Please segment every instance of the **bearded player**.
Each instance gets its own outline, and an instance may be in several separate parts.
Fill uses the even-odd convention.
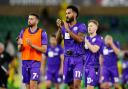
[[[86,32],[86,28],[85,24],[77,22],[77,18],[79,13],[78,12],[78,8],[74,6],[71,5],[67,7],[66,12],[66,22],[62,20],[58,19],[57,20],[58,31],[57,34],[57,40],[59,41],[61,38],[64,39],[64,81],[67,85],[68,83],[69,89],[80,89],[80,85],[82,76],[83,68],[83,61],[85,52],[84,47],[84,37],[87,31]]]
[[[28,27],[22,30],[19,36],[18,40],[17,44],[18,42],[18,49],[21,53],[22,57],[21,55],[22,63],[22,69],[23,83],[25,83],[26,87],[26,89],[37,89],[40,76],[40,69],[42,57],[42,53],[46,53],[47,47],[47,36],[46,32],[37,26],[39,22],[39,16],[36,14],[29,14],[28,17]]]

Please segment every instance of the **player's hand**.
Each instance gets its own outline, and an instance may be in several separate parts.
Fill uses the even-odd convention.
[[[85,41],[85,45],[88,41],[88,40],[85,36],[85,40],[84,38]]]
[[[88,49],[88,47],[87,43],[89,42],[87,38],[85,36],[84,42],[85,40],[85,46],[84,44],[85,49]]]
[[[108,43],[110,46],[113,42],[113,40],[112,36],[108,35],[105,37],[105,41],[107,45]]]
[[[59,19],[58,20],[57,18],[56,23],[59,29],[61,29],[63,24],[63,21]]]
[[[32,46],[32,43],[30,39],[26,39],[26,43],[30,46]]]
[[[23,41],[20,37],[17,42],[18,45],[22,45],[23,43]]]

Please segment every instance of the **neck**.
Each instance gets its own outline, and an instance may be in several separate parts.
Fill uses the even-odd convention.
[[[75,19],[74,21],[73,21],[70,23],[69,24],[70,27],[74,26],[77,22]]]
[[[52,47],[56,47],[58,45],[56,44],[51,44]]]
[[[94,34],[90,34],[90,37],[93,37],[97,35],[97,33],[92,33]]]
[[[36,29],[37,31],[37,25],[36,25],[32,27],[30,27],[31,32],[35,32]]]

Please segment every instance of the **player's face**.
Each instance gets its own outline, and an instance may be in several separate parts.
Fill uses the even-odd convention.
[[[97,25],[92,22],[91,21],[88,25],[88,33],[91,34],[96,33],[97,29],[98,29]]]
[[[68,23],[72,23],[70,22],[74,21],[75,17],[74,19],[75,15],[74,17],[75,14],[72,9],[67,9],[66,12],[66,22]]]
[[[50,37],[50,44],[54,46],[57,45],[57,41],[55,37]]]
[[[35,16],[31,15],[29,15],[28,20],[28,26],[31,27],[32,27],[38,24],[38,20]]]
[[[105,44],[109,46],[109,39],[108,41],[109,38],[107,34],[104,39],[105,43]]]

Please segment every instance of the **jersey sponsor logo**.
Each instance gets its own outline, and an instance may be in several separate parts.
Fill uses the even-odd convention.
[[[114,52],[111,48],[111,50],[109,50],[109,53],[113,53]]]
[[[54,53],[54,56],[57,56],[58,54],[59,53]]]
[[[96,38],[94,38],[93,37],[92,42],[95,42],[96,40]]]
[[[112,49],[110,50],[105,47],[104,46],[103,53],[104,55],[108,55],[109,53],[113,53],[114,51]]]
[[[54,51],[59,52],[59,48],[58,47],[54,49],[56,50]]]
[[[65,35],[65,39],[70,39],[70,37],[69,33],[66,32]]]
[[[76,31],[78,30],[78,27],[74,27],[73,30]]]

